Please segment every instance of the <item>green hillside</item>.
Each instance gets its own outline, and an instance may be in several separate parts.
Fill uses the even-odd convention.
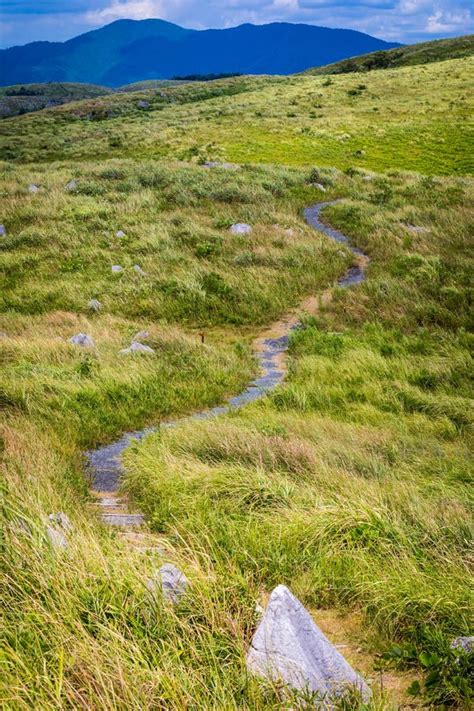
[[[111,93],[110,88],[89,84],[58,82],[52,82],[43,84],[19,84],[0,88],[0,118],[6,118],[66,103],[83,99],[93,98]]]
[[[375,69],[383,69],[432,63],[456,58],[471,57],[474,53],[474,34],[460,37],[431,41],[392,49],[369,53],[324,66],[308,70],[304,73],[314,75],[339,74],[371,71]]]
[[[314,709],[321,698],[248,674],[245,656],[271,591],[280,583],[289,586],[330,640],[372,687],[373,698],[365,704],[354,690],[333,703],[336,711],[394,711],[399,708],[470,709],[473,701],[472,655],[451,646],[455,638],[472,634],[472,270],[474,183],[472,179],[472,56],[440,63],[340,76],[241,77],[98,96],[2,121],[0,272],[0,462],[3,485],[3,665],[0,694],[5,709],[170,709]],[[118,496],[130,512],[143,512],[146,524],[135,530],[105,526],[83,453],[150,425],[157,431],[127,445]],[[286,378],[263,398],[209,420],[188,419],[171,428],[160,425],[205,410],[243,392],[259,372],[256,356],[265,337],[273,346],[289,334],[289,355],[275,366]],[[165,562],[179,566],[190,582],[186,593],[175,607],[149,582]],[[337,201],[322,210],[322,221],[342,231],[366,258],[307,223],[304,210],[320,201]],[[65,512],[71,523],[62,546],[48,531],[56,512]],[[366,281],[343,289],[336,280],[363,263]],[[80,333],[93,340],[89,348],[70,343]],[[129,352],[137,340],[152,350]]]

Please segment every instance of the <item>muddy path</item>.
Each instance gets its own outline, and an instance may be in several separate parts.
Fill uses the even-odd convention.
[[[148,427],[138,431],[126,433],[116,442],[86,453],[88,471],[92,488],[104,522],[122,527],[137,526],[143,524],[143,516],[138,513],[129,513],[126,501],[118,497],[122,472],[121,455],[130,444],[160,429],[172,427],[184,421],[200,420],[213,418],[245,405],[262,397],[281,383],[286,376],[286,357],[291,331],[299,325],[301,313],[316,313],[319,304],[328,303],[331,297],[332,288],[315,296],[307,298],[294,310],[268,328],[254,341],[253,346],[259,367],[259,376],[255,379],[240,393],[230,398],[221,405],[172,421],[168,421],[154,427]],[[360,250],[352,245],[347,236],[323,222],[321,216],[322,211],[328,206],[339,202],[335,200],[318,203],[304,210],[304,217],[308,225],[349,248],[355,256],[354,263],[336,283],[341,287],[347,287],[362,282],[365,278],[365,269],[369,258]]]

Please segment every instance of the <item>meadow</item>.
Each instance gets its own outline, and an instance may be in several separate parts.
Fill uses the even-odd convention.
[[[2,220],[7,232],[0,245],[3,275],[0,320],[2,464],[4,475],[4,670],[1,699],[6,708],[227,709],[311,708],[311,699],[289,698],[283,689],[247,675],[244,656],[259,617],[256,608],[278,582],[288,584],[374,687],[371,709],[392,709],[408,703],[470,708],[473,661],[450,650],[452,638],[472,633],[472,508],[470,456],[472,452],[472,182],[467,149],[469,58],[428,66],[337,77],[243,78],[165,89],[165,97],[144,92],[108,96],[2,122],[8,160],[1,165]],[[257,371],[250,344],[262,329],[311,294],[323,293],[352,263],[349,251],[306,226],[301,211],[320,199],[344,198],[324,214],[370,256],[366,283],[349,290],[338,289],[291,337],[288,381],[263,400],[211,422],[190,422],[154,434],[127,450],[123,491],[146,516],[148,526],[139,539],[104,528],[92,506],[82,453],[87,448],[113,440],[125,431],[209,407],[243,388]],[[173,609],[145,587],[146,580],[164,559],[179,565],[191,581],[190,593]],[[45,534],[45,517],[53,511],[66,511],[73,525],[67,550],[53,549]],[[120,355],[136,333],[145,330],[154,355]],[[306,132],[309,112],[324,113],[325,140]],[[75,348],[67,340],[78,331],[91,335],[96,348]],[[205,159],[237,161],[240,169],[205,168]],[[237,221],[252,224],[251,234],[234,236],[228,228]],[[91,298],[102,303],[98,312],[89,308]],[[151,109],[136,108],[145,96]],[[313,106],[322,91],[324,108]]]

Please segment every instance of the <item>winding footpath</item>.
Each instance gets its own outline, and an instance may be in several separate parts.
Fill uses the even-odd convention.
[[[284,380],[286,373],[285,355],[288,349],[290,332],[299,325],[298,313],[292,312],[281,320],[275,323],[254,342],[254,348],[260,368],[260,375],[248,385],[244,391],[228,400],[222,405],[173,421],[162,423],[158,426],[124,434],[118,441],[86,453],[89,474],[93,491],[104,522],[124,528],[140,526],[145,522],[141,513],[128,513],[127,501],[118,497],[122,472],[121,455],[130,444],[160,429],[173,427],[185,421],[210,419],[226,413],[261,398]],[[339,287],[347,287],[362,282],[365,278],[365,269],[369,258],[359,249],[351,245],[349,238],[339,231],[322,222],[321,213],[328,206],[340,201],[335,200],[317,203],[303,211],[307,224],[350,249],[355,257],[355,262],[337,282]],[[317,310],[318,302],[328,303],[331,297],[331,288],[316,297],[311,297],[299,305],[298,312],[305,311],[313,312]]]

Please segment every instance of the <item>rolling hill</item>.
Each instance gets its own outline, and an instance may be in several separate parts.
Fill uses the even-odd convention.
[[[356,31],[320,27],[301,24],[275,23],[258,26],[247,24],[228,29],[199,31],[186,29],[161,20],[119,20],[100,29],[81,35],[63,43],[37,42],[20,47],[14,47],[0,51],[0,75],[2,85],[20,83],[60,81],[96,83],[115,87],[123,84],[152,79],[170,79],[177,75],[225,73],[266,74],[289,74],[363,53],[399,46]]]
[[[474,35],[466,35],[459,37],[451,38],[420,43],[374,52],[343,60],[327,65],[306,70],[306,74],[337,74],[370,71],[376,69],[383,69],[432,63],[451,59],[467,57],[474,54]]]

